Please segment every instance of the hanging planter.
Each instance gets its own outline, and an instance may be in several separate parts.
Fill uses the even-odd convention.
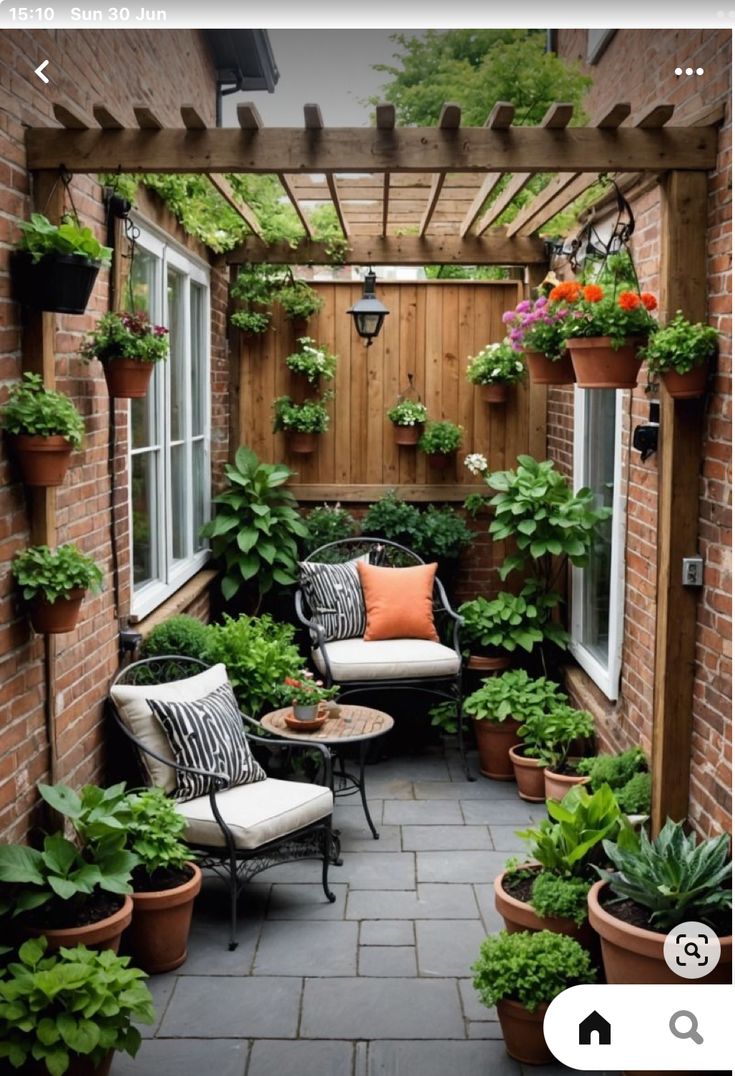
[[[118,358],[106,361],[103,365],[103,369],[110,396],[114,398],[129,399],[142,398],[146,396],[154,368],[151,363],[130,358]]]
[[[429,422],[419,440],[418,449],[426,455],[429,466],[441,472],[454,467],[462,438],[462,427],[446,420]]]
[[[418,399],[399,397],[398,401],[387,413],[388,420],[393,424],[394,442],[397,445],[412,446],[418,444],[424,430],[424,425],[428,417],[428,408]],[[409,375],[409,391],[413,391],[412,375]]]
[[[577,387],[588,389],[632,389],[636,387],[642,360],[641,349],[645,342],[642,338],[633,339],[627,338],[618,348],[614,348],[612,338],[607,336],[571,339],[566,342],[570,351]]]
[[[59,634],[74,630],[78,620],[81,603],[87,590],[100,592],[103,575],[98,566],[71,543],[52,550],[46,545],[31,547],[15,555],[11,567],[12,575],[20,587],[24,599],[28,604],[30,618],[34,629],[41,634]]]
[[[401,446],[413,446],[417,445],[423,433],[424,427],[423,423],[411,426],[394,425],[393,429],[394,437],[394,444]]]
[[[651,336],[646,352],[646,357],[649,377],[660,376],[669,394],[675,399],[694,399],[705,394],[710,362],[716,353],[718,334],[717,330],[704,323],[690,323],[679,310],[671,322]]]
[[[541,385],[566,385],[575,383],[575,373],[571,357],[566,349],[560,357],[552,358],[539,351],[525,350],[524,355],[531,383]]]
[[[11,268],[15,298],[21,303],[33,309],[59,313],[84,314],[101,265],[110,264],[112,251],[97,240],[90,228],[81,226],[75,214],[64,217],[59,225],[53,225],[43,214],[33,213],[30,221],[19,224],[23,235],[11,261]]]
[[[155,364],[166,359],[168,355],[168,328],[152,324],[145,313],[113,312],[103,316],[88,337],[81,350],[82,357],[87,361],[97,358],[102,364],[110,395],[114,398],[140,398],[146,395]]]
[[[291,372],[304,378],[310,386],[316,386],[322,378],[326,380],[333,380],[336,370],[337,356],[329,351],[325,346],[318,345],[315,340],[307,336],[300,336],[298,340],[299,350],[286,357],[285,362]]]
[[[312,454],[316,451],[318,444],[318,435],[312,432],[290,431],[286,434],[287,448],[290,453],[300,455],[308,455]]]
[[[570,313],[571,304],[579,298],[582,286],[574,282],[568,282],[553,289],[550,296],[541,295],[535,300],[527,299],[520,302],[515,309],[504,314],[502,319],[508,328],[510,346],[516,351],[523,351],[525,362],[531,383],[542,385],[564,385],[574,383],[575,377],[570,356],[564,346],[563,326]]]
[[[323,393],[321,399],[313,400],[306,400],[299,404],[286,395],[274,400],[274,432],[283,432],[286,436],[288,451],[302,456],[312,454],[317,448],[319,434],[325,433],[329,425],[329,416],[325,403],[333,397],[333,392]]]
[[[511,345],[508,339],[501,342],[486,345],[478,354],[470,358],[467,368],[467,377],[469,382],[480,387],[481,400],[492,405],[501,405],[506,403],[508,396],[508,386],[521,380],[525,373],[525,368],[517,352]]]
[[[432,452],[426,453],[427,462],[430,468],[442,472],[454,468],[456,462],[457,452],[453,451],[448,453],[436,452]]]
[[[81,448],[84,429],[83,420],[69,398],[44,387],[39,374],[25,373],[22,381],[12,387],[7,402],[0,415],[0,424],[9,433],[12,450],[17,460],[23,481],[29,486],[40,487],[60,486],[63,482],[73,450]]]

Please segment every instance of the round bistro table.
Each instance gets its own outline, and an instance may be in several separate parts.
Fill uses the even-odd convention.
[[[320,728],[312,732],[296,731],[286,724],[285,717],[293,711],[288,707],[267,713],[259,720],[265,729],[280,737],[301,742],[319,742],[328,747],[331,753],[339,759],[339,770],[333,774],[332,789],[334,796],[349,795],[359,791],[367,823],[375,839],[380,838],[369,813],[365,787],[365,761],[369,742],[387,733],[394,726],[394,720],[389,714],[364,706],[340,703],[338,717],[328,717]],[[359,744],[359,773],[356,775],[345,770],[340,748],[352,743]]]

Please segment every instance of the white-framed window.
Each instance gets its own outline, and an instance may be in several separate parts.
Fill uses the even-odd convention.
[[[203,566],[209,556],[207,542],[200,538],[200,530],[210,513],[210,433],[209,364],[210,312],[208,266],[144,223],[135,220],[140,230],[131,267],[134,309],[146,311],[153,322],[169,328],[169,359],[156,365],[147,397],[131,401],[129,437],[131,559],[133,591],[131,612],[136,619],[144,616],[167,598]]]
[[[622,655],[624,599],[625,499],[622,483],[622,391],[611,389],[584,390],[575,387],[574,430],[574,488],[589,487],[594,491],[598,505],[612,508],[612,516],[598,527],[590,561],[586,568],[572,568],[571,635],[570,650],[578,662],[609,699],[614,700],[618,697]]]

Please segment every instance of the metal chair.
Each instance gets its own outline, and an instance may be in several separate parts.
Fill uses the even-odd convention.
[[[179,772],[188,772],[210,777],[221,784],[218,788],[195,800],[177,804],[188,823],[186,841],[198,854],[198,865],[212,870],[230,886],[230,951],[236,948],[237,901],[245,883],[258,873],[282,862],[314,857],[322,859],[322,886],[328,901],[334,902],[335,896],[328,887],[329,862],[339,863],[339,837],[332,829],[331,759],[329,751],[319,743],[304,744],[270,740],[246,731],[248,742],[265,752],[283,754],[285,750],[318,752],[323,766],[324,787],[300,782],[287,782],[268,777],[263,782],[224,789],[225,780],[219,774],[180,765],[169,755],[154,750],[130,730],[114,697],[116,688],[181,683],[211,667],[194,657],[164,656],[134,662],[122,669],[112,682],[108,699],[112,716],[125,737],[137,748],[139,765],[145,785],[152,783],[145,764],[146,756]],[[269,794],[287,795],[290,811],[302,809],[319,815],[307,824],[246,847],[242,844],[249,817],[240,800],[249,798],[241,790],[254,790],[260,808]],[[285,810],[281,816],[277,811],[275,824],[288,825]],[[243,721],[257,730],[261,727],[251,718],[243,713]],[[204,818],[207,798],[211,818]]]

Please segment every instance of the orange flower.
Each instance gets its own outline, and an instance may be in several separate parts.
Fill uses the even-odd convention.
[[[595,284],[586,285],[582,290],[583,296],[587,302],[596,303],[600,301],[604,298],[604,292],[603,288]]]
[[[618,305],[624,310],[631,311],[637,309],[640,305],[641,300],[637,294],[630,291],[625,291],[619,296]]]
[[[641,296],[641,300],[646,310],[651,311],[657,309],[657,302],[656,298],[652,293],[644,292]]]
[[[553,302],[560,301],[576,302],[579,298],[581,291],[581,285],[575,281],[566,281],[558,285],[552,289],[549,295],[549,300]]]

